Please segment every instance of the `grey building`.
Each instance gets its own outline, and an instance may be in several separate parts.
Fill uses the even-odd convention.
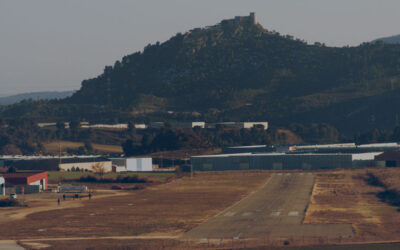
[[[191,157],[191,163],[194,170],[201,171],[241,170],[288,170],[301,169],[305,170],[316,169],[326,169],[349,168],[356,166],[370,166],[370,163],[374,156],[365,156],[363,157],[358,154],[294,154],[272,153],[243,153],[241,154],[230,154],[212,155]]]

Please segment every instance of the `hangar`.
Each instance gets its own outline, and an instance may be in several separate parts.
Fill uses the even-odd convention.
[[[194,170],[203,171],[238,170],[255,169],[278,170],[288,170],[301,169],[305,170],[316,169],[324,169],[351,168],[357,166],[372,166],[374,158],[378,153],[354,154],[295,154],[273,153],[242,153],[240,154],[232,154],[210,155],[191,157],[191,163]]]
[[[24,193],[33,192],[37,192],[42,191],[47,189],[48,181],[48,172],[23,172],[19,173],[7,173],[1,174],[1,177],[3,177],[7,186],[15,186],[17,191],[19,194],[22,187],[27,191]]]

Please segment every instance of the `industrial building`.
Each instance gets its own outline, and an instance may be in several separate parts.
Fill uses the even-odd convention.
[[[385,152],[376,156],[375,159],[377,166],[388,167],[400,167],[400,151],[389,151]]]
[[[111,158],[112,163],[113,167],[116,172],[129,171],[134,172],[153,171],[152,160],[152,158]]]
[[[365,144],[357,145],[354,143],[345,143],[341,144],[337,144],[315,145],[311,145],[289,146],[289,153],[359,153],[378,152],[382,152],[394,150],[400,150],[400,145],[397,143],[383,143]]]
[[[19,173],[6,173],[0,174],[4,179],[5,183],[8,188],[12,186],[16,188],[17,193],[21,193],[22,189],[26,193],[34,193],[46,190],[48,183],[48,172],[23,172]]]
[[[205,128],[205,122],[201,122],[200,121],[196,122],[179,122],[173,123],[170,125],[174,128],[194,128],[196,127]]]
[[[191,163],[194,170],[204,171],[237,170],[265,169],[266,170],[288,170],[301,169],[305,170],[316,169],[325,169],[350,168],[360,166],[372,166],[373,164],[375,155],[379,154],[379,152],[373,152],[375,153],[353,154],[295,154],[273,153],[247,153],[231,154],[209,155],[191,157]]]
[[[111,171],[111,161],[105,158],[95,155],[89,155],[87,156],[28,156],[24,156],[4,157],[0,158],[0,165],[3,165],[5,167],[14,167],[19,170],[38,171],[56,171],[62,169],[66,170],[79,167],[79,169],[91,171],[91,168],[87,167],[90,166],[97,162],[105,162],[106,170]]]
[[[84,158],[76,157],[74,158],[68,158],[60,159],[60,161],[58,165],[59,170],[68,171],[88,171],[95,172],[99,169],[95,170],[96,166],[101,166],[104,172],[111,172],[112,170],[112,164],[111,160],[108,159],[103,157],[89,158]]]
[[[0,177],[0,196],[4,196],[5,194],[5,181],[4,177]]]
[[[217,126],[221,126],[227,128],[234,128],[239,129],[241,128],[250,129],[254,127],[261,127],[265,130],[269,129],[268,128],[268,122],[221,122],[217,123],[207,123],[205,126],[208,128],[214,128]]]
[[[269,147],[266,145],[254,145],[250,146],[238,146],[223,148],[222,150],[222,154],[227,154],[246,153],[267,152],[271,152],[273,148]]]

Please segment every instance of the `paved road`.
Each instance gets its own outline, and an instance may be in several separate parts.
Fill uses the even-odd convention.
[[[235,237],[242,238],[277,237],[295,237],[310,236],[314,237],[318,236],[327,237],[348,237],[353,235],[351,224],[308,225],[302,223],[315,179],[315,174],[309,173],[279,173],[273,175],[261,189],[225,210],[213,218],[195,228],[183,235],[183,238],[192,238],[196,239],[207,238],[231,238]]]
[[[0,240],[0,250],[24,250],[24,248],[18,245],[15,241],[11,240]]]

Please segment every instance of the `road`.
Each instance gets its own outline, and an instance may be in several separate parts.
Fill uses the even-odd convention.
[[[213,218],[188,232],[181,237],[184,239],[250,238],[275,237],[350,237],[353,235],[351,224],[332,224],[326,225],[302,224],[315,180],[315,174],[311,173],[279,173],[273,175],[262,188],[230,207],[226,209]]]

